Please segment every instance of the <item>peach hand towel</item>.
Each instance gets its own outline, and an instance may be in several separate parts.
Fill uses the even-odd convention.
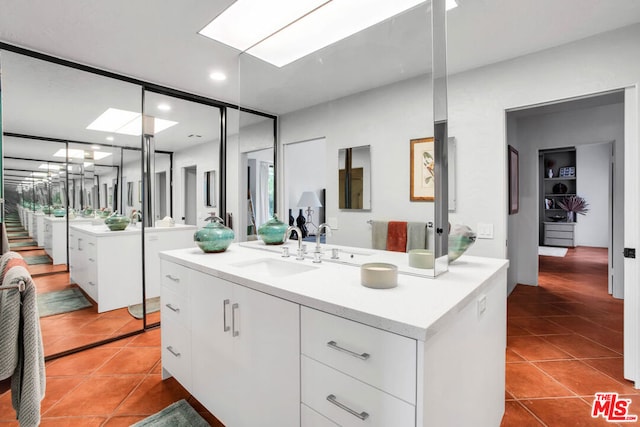
[[[387,245],[386,248],[389,251],[404,252],[406,251],[407,237],[407,222],[395,221],[390,221],[388,224]]]

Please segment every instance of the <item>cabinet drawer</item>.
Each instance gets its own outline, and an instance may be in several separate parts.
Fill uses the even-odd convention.
[[[166,320],[163,318],[161,330],[161,343],[162,367],[166,370],[173,376],[187,389],[191,389],[191,336],[188,329],[170,320]]]
[[[322,415],[311,409],[307,406],[301,403],[301,427],[338,427],[338,425]]]
[[[301,353],[410,403],[415,405],[416,393],[416,341],[411,339],[312,309],[301,307]]]
[[[302,355],[302,402],[312,409],[328,418],[339,425],[346,427],[363,425],[363,416],[366,426],[392,427],[415,427],[415,407],[399,399]]]
[[[561,231],[547,230],[545,233],[545,237],[548,238],[573,239],[574,232],[572,231]]]
[[[547,245],[552,246],[571,247],[575,246],[573,239],[567,239],[549,238],[545,238],[544,240],[544,244]]]
[[[547,231],[551,230],[556,231],[568,231],[573,232],[574,228],[574,224],[572,223],[555,223],[553,224],[545,224],[545,230]]]
[[[187,299],[183,296],[166,287],[162,287],[161,294],[161,316],[163,324],[166,319],[186,327],[190,327],[190,312]]]
[[[167,261],[161,260],[161,285],[187,298],[188,296],[188,286],[186,286],[188,282],[189,269],[180,265]]]

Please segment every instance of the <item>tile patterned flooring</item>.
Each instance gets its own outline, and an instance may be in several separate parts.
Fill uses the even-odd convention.
[[[213,426],[223,426],[179,384],[171,378],[165,381],[161,380],[160,328],[136,336],[118,341],[106,345],[51,361],[46,363],[47,381],[46,395],[41,406],[43,427],[74,426],[104,426],[111,427],[128,426],[162,409],[172,403],[184,398]],[[14,410],[11,406],[11,393],[7,392],[0,396],[0,427],[17,427]]]
[[[640,414],[640,392],[622,377],[622,342],[623,304],[606,293],[607,249],[577,248],[570,250],[565,258],[540,257],[540,286],[532,287],[519,285],[508,298],[505,412],[502,427],[545,426],[550,427],[616,425],[590,416],[593,393],[600,391],[612,391],[632,400],[629,413]],[[184,397],[214,426],[223,426],[173,379],[161,381],[160,346],[160,329],[155,330],[47,363],[47,393],[42,405],[42,426],[127,426],[159,410]],[[0,427],[18,426],[10,401],[10,392],[0,395]],[[55,279],[42,277],[36,281],[44,286],[55,286]]]
[[[623,378],[623,301],[615,299],[607,294],[607,249],[579,247],[569,250],[565,258],[539,256],[540,273],[538,287],[518,285],[507,301],[506,408],[502,426],[546,426],[550,427],[616,425],[605,421],[602,417],[595,419],[591,417],[591,408],[595,392],[616,392],[632,401],[628,413],[640,415],[640,390],[633,389],[633,384]]]

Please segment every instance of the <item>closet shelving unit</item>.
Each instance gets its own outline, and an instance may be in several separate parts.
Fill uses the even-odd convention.
[[[575,247],[575,222],[566,222],[566,213],[558,204],[563,198],[577,195],[577,182],[576,151],[575,146],[541,151],[540,160],[540,168],[542,177],[540,188],[540,217],[542,233],[540,237],[541,245],[550,246]]]

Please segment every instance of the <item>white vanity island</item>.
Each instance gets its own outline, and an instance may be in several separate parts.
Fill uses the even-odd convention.
[[[499,427],[504,409],[504,371],[506,339],[506,260],[464,256],[450,266],[450,271],[436,279],[400,274],[396,289],[378,290],[360,286],[360,267],[325,261],[316,265],[309,259],[282,258],[279,254],[235,244],[221,254],[205,254],[196,248],[160,252],[162,275],[162,360],[164,377],[173,376],[228,427],[249,426],[432,426],[437,427],[458,426]],[[386,261],[387,252],[370,251],[365,262]]]
[[[84,224],[71,225],[69,233],[69,260],[70,276],[98,305],[98,313],[142,303],[142,248],[141,227],[129,225],[124,231],[110,231],[106,225]],[[160,295],[160,260],[157,254],[163,250],[190,247],[194,247],[193,235],[197,228],[189,225],[176,225],[172,227],[155,227],[145,228],[145,292],[146,298],[156,297]]]

